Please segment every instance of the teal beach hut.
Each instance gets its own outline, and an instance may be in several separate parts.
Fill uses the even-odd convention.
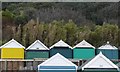
[[[73,56],[72,47],[70,46],[66,43],[64,41],[60,40],[60,41],[56,43],[50,47],[50,57],[58,53],[59,53],[65,57],[68,58],[72,58]]]
[[[108,44],[103,45],[97,49],[97,54],[101,51],[104,55],[110,59],[118,59],[119,55],[118,57],[118,48],[116,48],[116,47],[109,44],[109,42],[106,43]]]
[[[73,48],[73,58],[76,59],[89,59],[94,57],[95,55],[95,47],[93,46],[89,43],[84,40],[82,41],[75,46]]]
[[[79,71],[78,72],[84,71],[82,72],[118,72],[119,69],[118,66],[115,65],[115,64],[102,54],[102,53],[101,51],[98,55],[93,58],[94,59],[89,60],[81,66],[79,67]],[[81,71],[80,71],[80,70],[81,70]]]
[[[38,40],[37,39],[34,43],[29,46],[26,50],[26,59],[30,59],[39,58],[49,58],[49,49],[40,41]]]
[[[73,63],[61,55],[62,54],[57,53],[57,54],[53,56],[44,62],[39,65],[38,66],[38,72],[77,72],[77,66]]]

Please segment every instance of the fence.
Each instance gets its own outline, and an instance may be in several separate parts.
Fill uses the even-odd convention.
[[[0,72],[37,72],[37,66],[46,60],[47,59],[40,58],[42,59],[25,60],[16,60],[4,59],[0,60]],[[84,62],[81,60],[76,60],[70,59],[72,62],[79,66],[80,65]]]

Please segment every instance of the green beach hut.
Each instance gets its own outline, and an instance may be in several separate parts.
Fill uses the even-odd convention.
[[[89,43],[84,40],[82,41],[75,46],[73,48],[73,58],[76,59],[86,59],[84,60],[92,58],[95,56],[95,47],[93,46]]]
[[[73,63],[63,56],[60,54],[58,53],[56,54],[44,62],[38,65],[38,72],[77,72],[77,66]]]
[[[50,57],[58,53],[59,53],[65,57],[68,58],[72,58],[73,56],[73,54],[72,47],[70,46],[66,43],[64,41],[60,40],[60,41],[56,43],[50,47]]]
[[[49,49],[40,41],[38,40],[37,39],[34,43],[29,46],[26,50],[26,59],[30,59],[39,58],[49,58]]]
[[[107,44],[100,46],[97,50],[97,54],[101,51],[104,55],[110,59],[118,59],[119,55],[118,54],[118,48],[117,48],[114,46],[110,45],[110,43],[108,41]]]
[[[79,67],[79,71],[77,72],[118,72],[119,68],[117,65],[116,65],[106,57],[102,54],[102,52],[99,53],[99,54],[92,59],[87,61],[81,66]]]

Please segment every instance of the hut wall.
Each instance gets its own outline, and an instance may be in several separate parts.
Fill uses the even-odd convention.
[[[73,51],[73,58],[76,59],[89,59],[94,57],[95,55],[95,49],[91,48],[92,49],[88,48],[75,48]]]
[[[76,70],[40,70],[37,72],[76,72]]]
[[[50,57],[51,57],[57,53],[59,53],[65,57],[68,58],[73,58],[73,53],[72,49],[71,49],[67,47],[55,47],[51,49],[50,50]]]
[[[40,66],[39,68],[39,72],[76,72],[76,68],[73,66]],[[44,69],[44,70],[43,71],[43,69]],[[61,71],[61,69],[62,69],[62,70]]]
[[[39,58],[49,58],[49,51],[27,51],[26,54],[26,59],[30,59]]]
[[[2,48],[1,51],[1,58],[4,59],[20,59],[18,58],[23,59],[24,59],[24,49],[22,48]]]
[[[107,58],[112,59],[118,59],[118,50],[114,50],[102,49],[97,49],[97,54],[99,54],[100,50]]]

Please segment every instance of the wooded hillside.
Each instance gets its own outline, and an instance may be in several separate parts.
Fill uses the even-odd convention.
[[[29,45],[37,39],[41,40],[42,42],[48,46],[50,46],[59,40],[62,39],[66,42],[72,46],[73,46],[82,40],[85,39],[92,44],[98,47],[99,46],[105,43],[110,40],[111,44],[118,46],[117,47],[120,45],[120,30],[118,20],[118,3],[73,3],[32,3],[28,2],[30,3],[3,3],[2,6],[2,13],[3,37],[3,43],[11,39],[11,38],[15,38],[16,40],[20,42],[24,45],[27,46]]]

